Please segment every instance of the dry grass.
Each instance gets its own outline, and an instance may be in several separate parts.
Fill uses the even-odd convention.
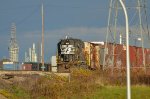
[[[92,71],[85,69],[76,69],[74,68],[71,72],[70,82],[69,83],[68,77],[58,76],[54,74],[45,76],[31,75],[26,75],[24,80],[20,80],[14,81],[10,84],[5,84],[1,82],[0,83],[5,86],[2,87],[0,84],[0,89],[1,89],[5,90],[1,92],[5,93],[2,95],[4,95],[11,99],[79,99],[83,98],[87,99],[87,98],[91,99],[92,95],[93,96],[97,97],[94,99],[99,99],[96,94],[100,95],[104,94],[110,94],[106,91],[113,91],[107,87],[106,86],[122,86],[120,91],[124,93],[121,93],[121,97],[125,97],[124,90],[125,92],[126,78],[125,71],[123,70],[119,76],[117,72],[115,72],[112,76],[111,74],[111,70],[103,71]],[[136,71],[132,72],[132,84],[135,85],[150,85],[150,77],[143,72],[141,71]],[[111,94],[113,98],[114,97],[113,95],[119,92],[119,87],[116,88],[114,87],[114,93]]]

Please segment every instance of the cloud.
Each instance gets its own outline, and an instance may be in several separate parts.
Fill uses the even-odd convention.
[[[80,39],[84,41],[105,41],[106,37],[107,29],[106,27],[100,27],[102,28],[96,27],[66,27],[68,28],[63,28],[52,30],[45,30],[44,37],[45,35],[45,59],[48,60],[49,60],[51,56],[56,54],[57,44],[60,40],[61,39],[65,38],[66,35],[70,36],[68,37],[76,38]],[[17,33],[17,40],[19,44],[20,50],[20,57],[22,61],[24,57],[24,53],[26,50],[27,52],[29,47],[32,47],[32,44],[35,43],[36,45],[36,47],[38,47],[38,43],[42,42],[41,41],[41,30],[37,31],[31,31],[19,33]],[[117,35],[118,37],[118,33],[124,33],[125,35],[125,31],[124,27],[118,27],[117,31],[118,31]],[[135,33],[139,32],[139,30],[137,29],[138,28],[133,26],[129,28]],[[6,52],[6,50],[7,49],[9,44],[5,45],[7,44],[5,44],[4,48],[1,50],[5,50],[4,52]],[[3,39],[1,37],[1,41],[7,38],[7,42],[9,43],[8,40],[9,40],[8,36],[6,37],[3,36]],[[148,40],[146,38],[145,44],[146,46],[150,45]],[[134,43],[133,39],[129,39],[132,41],[133,45]],[[119,40],[118,38],[117,36],[117,40]],[[146,35],[145,38],[147,37]],[[2,45],[1,42],[0,44]],[[111,36],[110,34],[109,36]],[[6,42],[6,40],[4,41]],[[8,54],[8,51],[7,52]]]
[[[89,27],[91,28],[85,27],[70,27],[66,28],[60,29],[50,31],[46,31],[45,37],[47,38],[51,38],[55,37],[61,39],[59,38],[63,38],[67,35],[72,37],[77,38],[79,37],[80,39],[84,39],[86,38],[90,40],[95,40],[95,39],[94,37],[101,37],[105,35],[106,31],[106,28],[101,28]],[[98,40],[98,38],[96,38],[97,40]],[[101,39],[99,38],[99,39],[99,40]]]
[[[104,36],[106,35],[106,28],[102,28],[90,27],[67,27],[69,28],[65,28],[53,30],[47,30],[44,32],[44,36],[45,40],[46,41],[50,40],[51,43],[51,39],[54,40],[52,39],[57,39],[57,40],[65,38],[65,36],[68,36],[73,38],[77,38],[85,40],[95,40],[93,41],[98,40],[98,41],[100,40],[104,40]],[[19,37],[21,42],[24,39],[28,41],[26,42],[33,41],[40,41],[41,39],[41,35],[42,35],[41,31],[31,31],[29,32],[25,32],[20,34],[22,35],[18,35],[18,39]]]

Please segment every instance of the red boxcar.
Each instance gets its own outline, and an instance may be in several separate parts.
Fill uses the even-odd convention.
[[[113,45],[112,43],[108,43],[107,46],[106,53],[105,62],[105,66],[110,67],[114,66],[115,67],[126,67],[126,46],[118,44]],[[145,66],[143,64],[143,49],[142,47],[130,46],[129,45],[130,57],[130,66],[133,67],[141,67]],[[144,49],[145,57],[145,63],[146,65],[150,64],[150,49]],[[114,48],[114,53],[113,51]]]

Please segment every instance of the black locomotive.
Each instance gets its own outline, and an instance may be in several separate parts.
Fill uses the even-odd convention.
[[[66,37],[65,39],[60,40],[60,41],[57,46],[58,46],[57,59],[58,71],[68,71],[70,70],[70,66],[72,67],[76,66],[75,67],[79,66],[77,67],[81,67],[85,65],[84,48],[84,42],[82,40],[78,39],[70,38]]]

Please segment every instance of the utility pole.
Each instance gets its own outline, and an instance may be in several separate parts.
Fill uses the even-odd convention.
[[[43,9],[44,11],[43,6],[43,2],[42,5],[42,66],[41,67],[43,72],[45,67],[44,64],[44,13]]]
[[[127,11],[125,5],[122,0],[119,0],[124,12],[125,18],[126,30],[125,28],[126,32],[126,62],[127,68],[126,66],[127,72],[126,76],[127,74],[127,99],[131,99],[131,85],[130,78],[131,80],[130,75],[130,60],[129,47],[129,27],[128,16]]]

